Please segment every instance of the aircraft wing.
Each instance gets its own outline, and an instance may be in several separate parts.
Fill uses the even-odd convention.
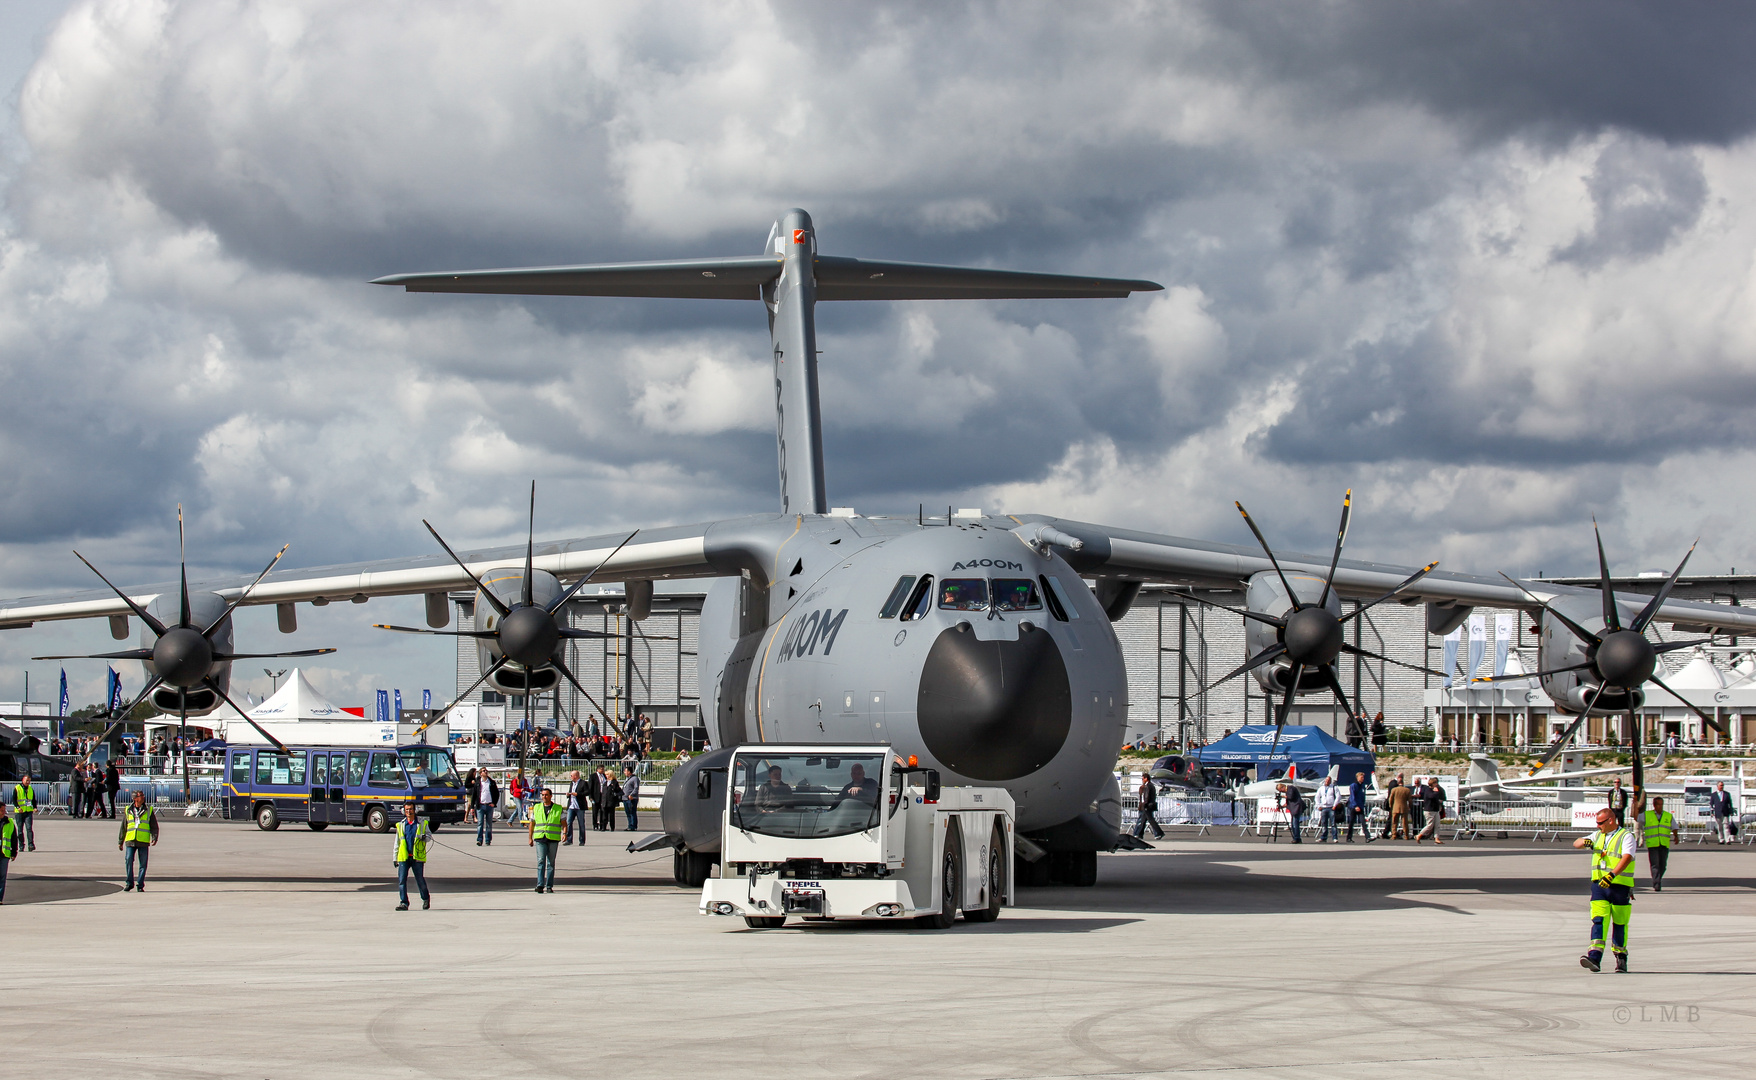
[[[250,594],[247,604],[360,601],[373,597],[443,592],[470,587],[470,581],[453,561],[442,553],[415,557],[280,571],[269,574]],[[772,515],[754,518],[641,531],[606,564],[597,577],[609,583],[631,579],[678,579],[734,575],[749,562],[741,547],[728,539],[748,523],[773,521]],[[0,628],[25,627],[35,622],[130,614],[120,598],[100,585],[97,589],[0,601]],[[627,532],[537,544],[533,565],[569,582],[591,572],[628,536]],[[460,550],[459,554],[478,576],[492,567],[523,566],[524,544],[488,549]],[[190,588],[234,599],[255,577],[251,573],[190,583]],[[177,589],[175,581],[126,589],[142,605]]]
[[[1045,525],[1084,542],[1078,552],[1061,545],[1057,549],[1077,571],[1088,576],[1171,583],[1196,587],[1240,588],[1254,574],[1274,569],[1260,547],[1224,544],[1033,515],[1020,515],[1012,519],[1026,526]],[[1502,578],[1435,570],[1408,588],[1398,599],[1460,606],[1537,609],[1532,597]],[[1656,620],[1686,630],[1716,630],[1756,633],[1756,609],[1671,599],[1661,607]],[[1391,590],[1420,568],[1343,558],[1336,568],[1334,586],[1347,598],[1369,601]],[[1276,550],[1276,557],[1288,575],[1325,576],[1330,557]],[[1598,590],[1526,579],[1522,585],[1544,602],[1567,593],[1597,598]],[[1624,600],[1644,602],[1645,596],[1628,592]]]

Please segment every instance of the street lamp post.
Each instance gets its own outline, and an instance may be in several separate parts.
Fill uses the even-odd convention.
[[[271,694],[278,691],[278,679],[287,675],[287,668],[277,671],[265,668],[263,672],[271,678]]]

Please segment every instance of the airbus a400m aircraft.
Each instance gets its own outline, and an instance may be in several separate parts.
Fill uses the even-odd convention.
[[[281,605],[283,627],[292,625],[292,604],[427,593],[429,626],[447,625],[446,591],[490,580],[519,589],[476,604],[477,631],[533,624],[561,584],[589,574],[626,584],[630,614],[643,618],[655,579],[712,578],[701,620],[699,659],[704,720],[716,748],[754,742],[887,742],[954,784],[1004,785],[1016,799],[1018,832],[1054,879],[1084,885],[1096,880],[1096,853],[1119,843],[1120,800],[1113,774],[1129,710],[1123,656],[1112,628],[1147,581],[1244,590],[1244,610],[1259,630],[1248,672],[1286,704],[1298,693],[1335,693],[1334,663],[1343,650],[1340,598],[1427,604],[1429,629],[1448,633],[1477,605],[1524,608],[1588,651],[1557,678],[1556,701],[1585,709],[1602,697],[1622,708],[1637,694],[1627,662],[1599,673],[1592,642],[1622,641],[1623,630],[1601,635],[1595,591],[1339,559],[1270,552],[1033,514],[873,517],[830,506],[823,456],[813,315],[818,301],[1016,298],[1120,298],[1161,287],[1153,282],[878,262],[820,254],[811,217],[793,209],[776,222],[761,254],[718,259],[407,274],[378,279],[414,292],[736,299],[763,303],[771,332],[779,466],[779,513],[476,552],[270,573],[245,600]],[[681,879],[699,883],[715,857],[719,835],[710,800],[694,800],[695,772],[683,770],[667,792],[665,822]],[[0,627],[50,619],[129,615],[134,609],[110,593],[11,601],[0,608]],[[1756,611],[1659,599],[1648,621],[1756,634]],[[554,683],[543,648],[501,649],[500,635],[477,635],[507,689]],[[248,580],[203,583],[222,598],[239,598]],[[143,604],[171,590],[151,585],[129,593]],[[1583,699],[1575,687],[1616,687]]]

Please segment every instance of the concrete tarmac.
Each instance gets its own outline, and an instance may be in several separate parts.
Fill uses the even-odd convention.
[[[1576,963],[1587,937],[1587,857],[1560,844],[1493,841],[1430,847],[1400,841],[1336,846],[1174,835],[1156,851],[1101,857],[1098,887],[1029,889],[996,923],[938,932],[891,925],[812,924],[770,932],[695,914],[696,893],[671,885],[669,856],[626,854],[627,833],[592,833],[586,847],[562,847],[556,893],[534,894],[534,855],[519,830],[501,828],[491,849],[456,827],[441,832],[429,866],[435,906],[396,913],[391,838],[350,829],[257,831],[252,825],[165,818],[146,894],[123,894],[115,822],[42,819],[37,850],[14,863],[0,920],[0,1058],[17,1077],[435,1077],[564,1076],[746,1078],[1153,1076],[1181,1072],[1235,1076],[1460,1077],[1731,1075],[1756,1061],[1756,854],[1743,847],[1680,848],[1664,893],[1646,891],[1644,854],[1632,928],[1634,974],[1588,974]]]

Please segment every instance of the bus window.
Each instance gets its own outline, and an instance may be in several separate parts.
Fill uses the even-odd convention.
[[[462,783],[455,770],[450,754],[442,747],[424,748],[403,748],[399,755],[408,774],[411,786],[416,788],[435,787],[461,789]]]
[[[347,772],[349,786],[360,787],[364,781],[367,758],[366,751],[354,751],[349,754]]]
[[[372,786],[406,787],[405,780],[395,753],[375,752],[371,756],[370,774],[368,783]]]
[[[328,785],[327,753],[321,752],[313,752],[311,756],[310,773],[310,785],[315,787]]]
[[[306,768],[304,753],[288,755],[266,750],[258,750],[256,761],[256,780],[257,784],[292,785],[304,786]]]
[[[230,783],[235,786],[249,786],[250,764],[250,751],[233,751],[230,764]]]

